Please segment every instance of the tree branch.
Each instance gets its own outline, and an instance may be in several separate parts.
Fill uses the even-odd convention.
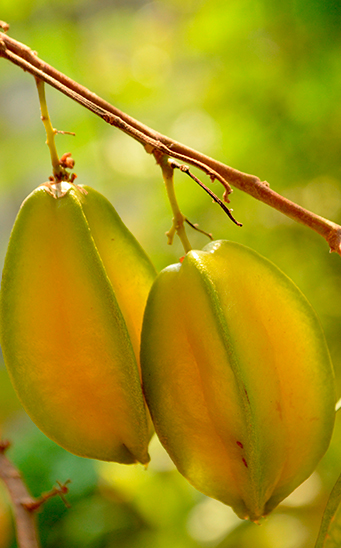
[[[17,533],[17,539],[19,548],[39,548],[40,546],[38,539],[35,516],[34,512],[30,511],[26,506],[27,503],[34,503],[34,500],[31,496],[22,480],[19,472],[7,458],[4,453],[9,446],[8,442],[0,441],[0,477],[4,482],[7,488],[11,498],[14,510]]]
[[[19,472],[5,455],[5,452],[10,445],[8,441],[0,440],[0,477],[6,485],[8,491],[13,505],[17,532],[17,540],[19,548],[40,548],[35,517],[35,512],[40,509],[42,505],[52,497],[59,496],[69,509],[70,506],[64,496],[69,492],[68,486],[70,479],[63,483],[57,481],[58,487],[54,486],[49,492],[43,494],[37,499],[33,498],[28,491],[21,477]]]
[[[198,168],[208,175],[213,180],[218,179],[224,186],[224,200],[228,202],[228,195],[231,191],[230,185],[245,192],[289,217],[309,227],[326,239],[332,252],[336,252],[341,255],[341,226],[309,211],[289,200],[272,190],[266,182],[262,182],[258,177],[241,172],[159,133],[124,113],[98,96],[43,61],[30,48],[2,33],[0,37],[0,55],[50,85],[88,109],[108,123],[120,129],[135,139],[143,145],[148,153],[160,153],[189,164]]]

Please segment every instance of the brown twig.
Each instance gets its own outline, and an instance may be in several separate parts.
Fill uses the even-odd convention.
[[[209,238],[212,242],[214,239],[212,233],[208,233],[208,232],[203,230],[199,228],[198,224],[190,222],[189,219],[185,218],[185,222],[192,228],[196,231],[197,231],[203,234]]]
[[[65,498],[65,496],[69,491],[68,484],[72,480],[68,480],[62,484],[61,482],[57,481],[58,485],[53,487],[49,492],[43,494],[37,499],[31,499],[26,501],[22,501],[22,503],[25,507],[25,508],[31,512],[38,510],[47,500],[56,496],[60,497],[67,508],[70,508],[70,504],[68,502]]]
[[[199,168],[213,180],[217,178],[224,186],[224,201],[228,202],[228,195],[231,191],[230,185],[245,192],[293,219],[309,227],[325,238],[329,245],[331,251],[341,254],[341,226],[311,212],[273,191],[266,182],[262,182],[258,177],[241,172],[159,133],[124,113],[43,61],[28,47],[1,32],[0,45],[0,55],[30,73],[39,78],[82,105],[100,117],[108,123],[120,129],[141,143],[148,153],[158,152]]]
[[[12,501],[15,516],[15,520],[17,532],[17,540],[19,548],[39,548],[40,544],[38,539],[35,515],[34,512],[28,510],[25,504],[28,502],[35,502],[31,496],[22,480],[19,472],[4,454],[9,445],[7,441],[0,441],[0,476],[6,486]]]
[[[213,201],[217,203],[234,223],[238,226],[242,226],[242,224],[237,221],[232,214],[230,209],[226,207],[226,206],[213,191],[212,191],[203,183],[190,171],[188,166],[179,163],[171,159],[170,164],[174,169],[178,169],[189,176],[193,180],[208,194],[209,194]]]
[[[5,22],[1,20],[0,21],[0,27],[3,32],[7,32],[9,29],[9,25]]]
[[[37,499],[33,498],[28,491],[21,477],[19,472],[11,462],[4,454],[10,445],[8,441],[0,440],[0,477],[6,486],[10,496],[14,510],[17,533],[17,540],[19,548],[40,548],[35,517],[35,512],[49,499],[55,496],[60,496],[66,506],[69,506],[64,496],[68,493],[68,486],[69,480],[62,484],[58,482],[58,487],[53,487],[51,491],[42,495]]]

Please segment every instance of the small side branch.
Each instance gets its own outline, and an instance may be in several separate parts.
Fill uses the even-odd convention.
[[[261,181],[258,177],[241,172],[161,134],[129,116],[43,61],[27,46],[11,38],[4,33],[0,33],[0,55],[58,90],[102,118],[103,120],[128,134],[142,144],[147,152],[152,154],[156,152],[198,168],[208,175],[212,181],[216,179],[222,183],[224,187],[223,202],[229,202],[228,196],[231,191],[230,184],[293,219],[305,225],[320,234],[327,242],[331,251],[341,255],[341,226],[309,211],[273,191],[266,182]],[[8,25],[2,21],[1,26],[3,30],[8,30]]]
[[[54,487],[50,492],[43,494],[37,499],[33,498],[28,491],[21,477],[19,472],[5,455],[5,451],[9,448],[10,443],[4,440],[0,440],[0,477],[3,481],[8,491],[13,505],[17,534],[18,548],[40,548],[40,544],[37,532],[36,519],[35,512],[50,498],[56,496],[60,496],[65,504],[69,506],[64,496],[68,493],[68,486],[69,480],[63,484],[57,482],[59,487]]]
[[[7,32],[9,29],[9,25],[5,22],[1,20],[0,21],[0,29],[5,32]]]
[[[20,474],[11,462],[7,458],[4,453],[10,444],[5,441],[0,441],[0,476],[6,486],[12,501],[16,525],[18,546],[21,548],[40,548],[37,532],[35,513],[27,509],[26,504],[34,501],[21,478]]]
[[[68,485],[71,480],[67,480],[63,485],[61,482],[57,481],[58,487],[54,486],[49,492],[43,494],[37,499],[33,499],[23,502],[24,507],[31,512],[38,510],[43,504],[51,498],[53,498],[58,495],[62,500],[64,504],[67,508],[70,508],[70,505],[64,496],[69,492]]]
[[[205,192],[209,194],[213,201],[217,203],[234,223],[238,226],[242,226],[242,224],[237,221],[232,214],[231,210],[223,203],[221,199],[194,175],[190,171],[188,166],[179,163],[171,160],[170,163],[171,167],[178,169],[185,173],[197,183]]]
[[[203,230],[199,228],[198,224],[193,223],[187,218],[185,218],[185,222],[193,229],[203,234],[209,238],[212,242],[214,239],[212,233],[208,233],[208,232]]]

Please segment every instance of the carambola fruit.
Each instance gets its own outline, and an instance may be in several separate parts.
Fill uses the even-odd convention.
[[[169,266],[158,275],[150,292],[144,316],[141,347],[141,362],[144,391],[158,436],[179,470],[198,490],[231,506],[240,517],[256,521],[268,513],[312,473],[329,444],[333,428],[335,399],[333,370],[324,336],[318,320],[309,303],[292,281],[270,262],[247,247],[227,241],[215,241],[200,251],[189,251],[182,263]]]
[[[61,183],[61,189],[54,185],[37,187],[22,204],[13,228],[4,266],[0,300],[0,331],[3,354],[11,379],[20,399],[31,418],[46,435],[71,452],[81,456],[123,463],[149,462],[148,447],[151,431],[141,386],[139,367],[139,344],[143,313],[148,293],[156,273],[148,258],[109,202],[95,190],[84,186],[87,194],[80,192],[73,184]]]

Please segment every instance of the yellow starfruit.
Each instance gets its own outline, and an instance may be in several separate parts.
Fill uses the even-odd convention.
[[[335,411],[334,377],[330,357],[320,324],[309,303],[292,281],[269,261],[247,247],[227,241],[215,241],[200,251],[189,251],[181,264],[172,265],[162,271],[155,280],[148,299],[143,323],[141,347],[141,362],[144,391],[157,434],[179,470],[198,490],[231,506],[239,517],[257,521],[267,514],[311,474],[329,445],[333,427]]]
[[[148,444],[151,434],[150,421],[142,392],[139,365],[139,344],[143,313],[149,290],[156,273],[146,254],[125,226],[113,207],[101,194],[88,187],[82,192],[71,183],[38,186],[23,202],[13,228],[5,261],[0,297],[0,340],[6,365],[19,398],[32,419],[45,434],[71,452],[81,456],[129,464],[135,462],[148,463]]]

